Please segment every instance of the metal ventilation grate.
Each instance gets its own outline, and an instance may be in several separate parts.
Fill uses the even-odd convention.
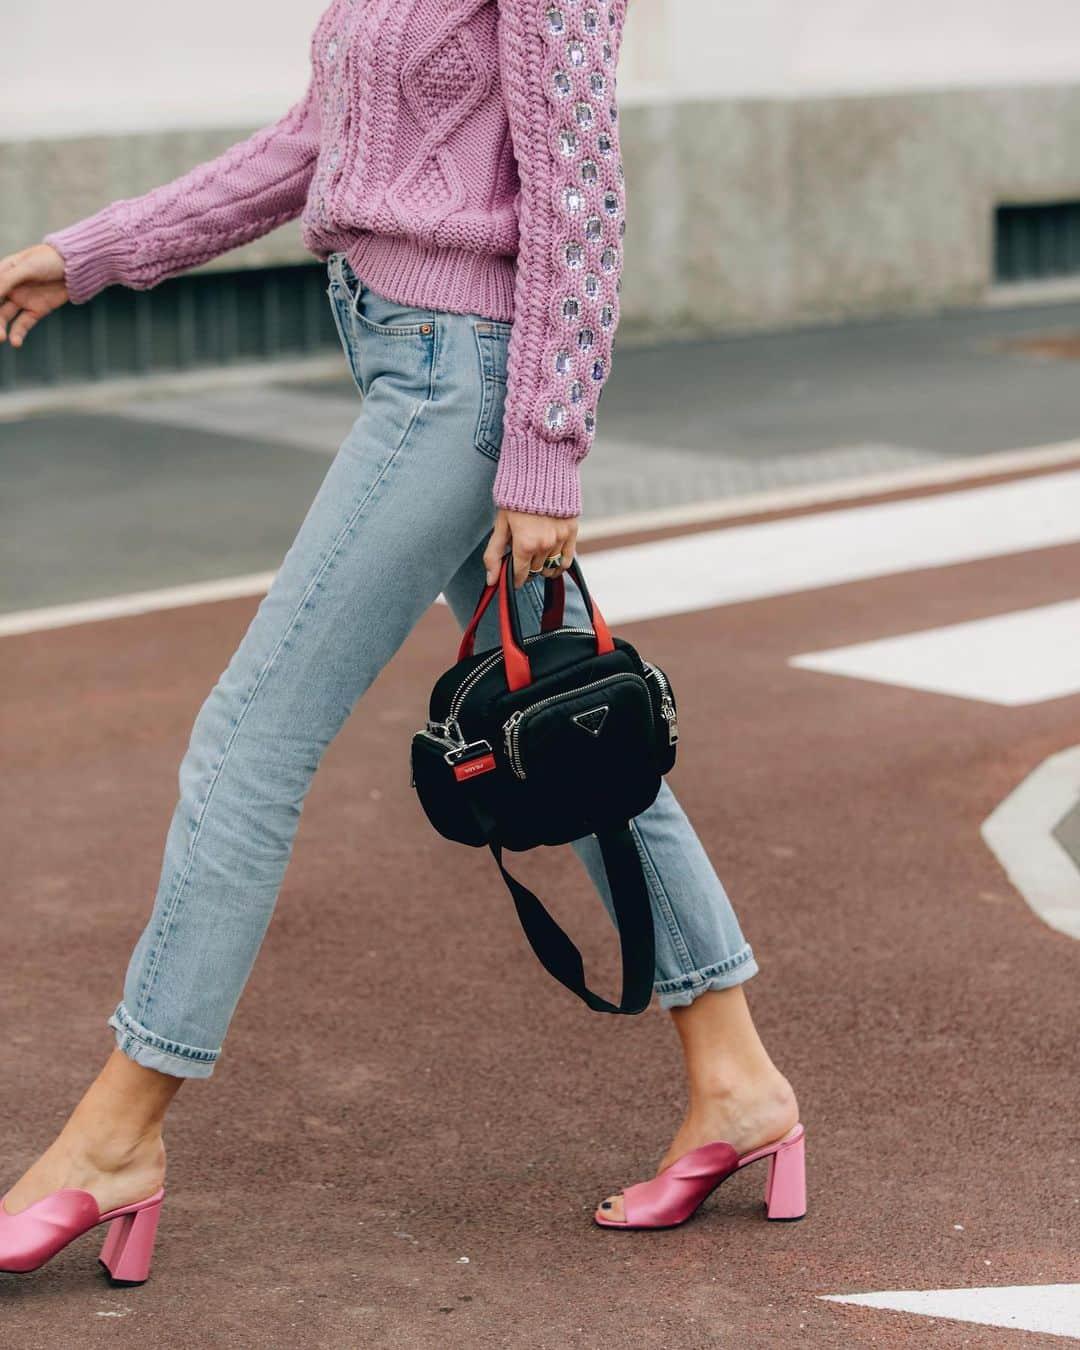
[[[996,211],[995,230],[995,277],[999,283],[1022,282],[1080,275],[1080,202],[1069,201],[1018,206],[999,206]]]
[[[67,383],[310,354],[339,346],[326,295],[326,270],[320,263],[292,266],[197,274],[174,278],[149,291],[136,292],[112,286],[85,306],[67,306],[34,329],[20,353],[0,345],[0,391],[7,392]]]

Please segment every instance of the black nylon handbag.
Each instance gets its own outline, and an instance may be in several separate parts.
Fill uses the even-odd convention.
[[[645,1010],[651,997],[655,960],[653,921],[644,871],[628,822],[651,805],[675,760],[678,731],[676,703],[669,681],[659,667],[642,660],[630,642],[612,635],[590,595],[576,559],[569,570],[584,599],[592,629],[563,626],[564,578],[547,579],[540,633],[522,638],[510,557],[503,560],[498,581],[483,589],[474,615],[463,636],[456,664],[441,676],[431,692],[428,724],[414,735],[411,748],[412,782],[431,825],[449,840],[492,850],[533,951],[549,972],[596,1011],[631,1014]],[[569,842],[593,834],[599,839],[621,944],[622,990],[618,1006],[586,987],[581,953],[536,896],[507,872],[501,853]],[[497,594],[501,645],[478,655],[474,651],[477,625]]]

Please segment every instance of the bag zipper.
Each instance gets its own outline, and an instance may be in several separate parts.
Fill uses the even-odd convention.
[[[520,755],[520,724],[526,715],[544,707],[570,697],[575,697],[633,673],[624,671],[613,674],[574,689],[561,692],[536,702],[521,710],[515,711],[503,725],[504,743],[507,758],[516,777],[523,780],[527,777]]]
[[[654,676],[661,695],[661,713],[667,724],[669,745],[675,745],[679,739],[678,720],[670,686],[662,671],[648,662],[643,662],[646,676]]]
[[[451,699],[445,723],[428,724],[446,729],[457,728],[457,717],[465,698],[475,683],[502,659],[503,654],[500,648],[494,652],[472,671],[455,692]],[[569,627],[562,627],[547,633],[540,633],[524,638],[524,644],[527,645],[554,634],[578,634],[593,635],[593,629]]]

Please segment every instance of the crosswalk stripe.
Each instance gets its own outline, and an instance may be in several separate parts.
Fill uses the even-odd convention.
[[[819,1295],[828,1301],[913,1313],[919,1315],[1040,1333],[1080,1340],[1080,1284],[1027,1285],[909,1291],[898,1290],[852,1295]]]
[[[789,663],[796,667],[1009,706],[1020,706],[1080,692],[1080,600],[1074,600],[798,656]]]
[[[588,578],[610,621],[625,622],[718,607],[915,570],[951,565],[1080,541],[1080,470],[932,496],[826,511],[810,515],[724,529],[607,550],[587,557]]]

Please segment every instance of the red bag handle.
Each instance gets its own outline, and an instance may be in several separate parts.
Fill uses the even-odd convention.
[[[531,672],[521,636],[516,593],[512,583],[512,554],[506,554],[502,561],[498,580],[483,589],[474,614],[463,634],[458,653],[458,661],[474,655],[476,634],[481,620],[495,594],[499,593],[500,641],[503,651],[508,687],[513,691],[531,684]],[[603,654],[614,651],[614,642],[606,622],[591,596],[575,558],[569,571],[582,593],[597,639],[597,654]],[[565,583],[561,574],[547,582],[545,590],[545,608],[541,631],[551,631],[562,625],[565,596]]]
[[[532,680],[530,667],[521,639],[517,610],[517,602],[513,584],[513,554],[507,554],[503,559],[499,581],[499,614],[500,636],[504,659],[504,664],[508,688],[512,691],[528,686]]]
[[[563,625],[565,608],[565,586],[562,574],[545,580],[545,602],[541,625],[541,632],[551,632]],[[476,634],[481,620],[491,600],[498,589],[498,581],[483,589],[475,614],[463,634],[458,651],[458,661],[474,655]]]
[[[485,586],[474,614],[463,634],[459,647],[457,660],[460,661],[474,654],[476,634],[481,620],[498,588],[498,581]]]

